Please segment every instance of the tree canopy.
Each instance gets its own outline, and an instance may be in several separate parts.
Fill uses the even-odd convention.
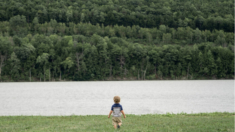
[[[202,1],[194,0],[107,0],[72,0],[68,1],[62,0],[9,0],[0,2],[0,80],[5,81],[9,80],[16,81],[37,81],[42,80],[46,81],[57,80],[111,80],[117,78],[125,79],[130,78],[142,80],[149,79],[189,79],[212,78],[234,78],[234,6],[232,0],[206,0]]]

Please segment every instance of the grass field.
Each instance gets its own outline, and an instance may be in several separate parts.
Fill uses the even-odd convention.
[[[152,114],[144,115],[127,115],[126,114],[127,118],[122,118],[123,124],[120,130],[114,130],[111,119],[106,116],[102,115],[82,116],[70,115],[72,116],[0,116],[0,132],[20,132],[24,131],[43,132],[47,131],[54,132],[88,132],[92,131],[101,132],[110,132],[114,131],[131,132],[177,132],[234,132],[234,121],[235,113],[219,113],[217,112],[215,113],[186,114],[185,113],[175,114],[158,114],[150,115]]]

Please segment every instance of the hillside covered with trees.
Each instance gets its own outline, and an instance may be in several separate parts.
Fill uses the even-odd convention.
[[[0,81],[36,81],[73,80],[104,80],[127,79],[143,80],[150,79],[205,79],[234,78],[234,5],[232,0],[126,0],[89,0],[85,1],[77,0],[8,0],[0,3]]]

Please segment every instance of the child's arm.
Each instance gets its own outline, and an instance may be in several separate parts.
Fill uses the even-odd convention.
[[[113,111],[111,110],[108,116],[108,118],[110,118],[110,114],[111,115]]]
[[[121,112],[123,115],[125,119],[126,117],[126,116],[123,110]]]

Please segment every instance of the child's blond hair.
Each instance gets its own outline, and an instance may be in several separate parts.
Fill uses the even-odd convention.
[[[118,96],[114,96],[113,100],[114,100],[115,103],[119,103],[120,101],[120,97]]]

